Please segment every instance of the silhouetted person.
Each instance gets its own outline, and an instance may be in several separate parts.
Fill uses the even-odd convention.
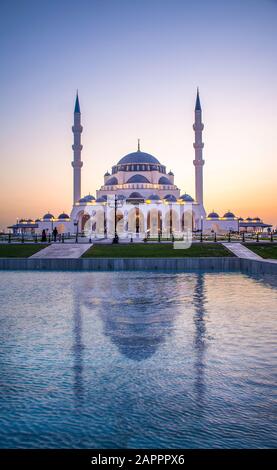
[[[56,227],[55,227],[53,231],[53,237],[55,243],[57,239],[58,231]]]
[[[44,242],[46,242],[47,241],[46,232],[44,228],[42,231],[41,241]]]

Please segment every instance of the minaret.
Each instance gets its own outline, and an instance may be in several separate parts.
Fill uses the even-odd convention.
[[[77,90],[74,112],[74,124],[72,130],[74,137],[74,144],[72,145],[73,153],[73,159],[72,163],[73,171],[73,205],[80,200],[81,194],[81,170],[83,163],[81,160],[81,153],[82,149],[81,140],[81,134],[83,129],[81,125],[81,115],[78,94]]]
[[[205,162],[202,157],[202,150],[204,146],[202,139],[202,133],[204,126],[202,122],[202,112],[199,95],[199,91],[197,87],[197,92],[195,108],[195,121],[193,127],[195,134],[195,141],[193,145],[195,150],[195,160],[193,161],[195,168],[195,199],[197,203],[203,205],[203,166]]]

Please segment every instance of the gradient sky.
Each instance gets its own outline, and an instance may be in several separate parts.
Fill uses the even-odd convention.
[[[277,225],[277,204],[276,189],[277,163],[277,0],[198,0],[194,3],[190,0],[1,0],[0,20],[1,160],[0,191],[0,228],[14,222],[17,217],[39,217],[49,210],[56,215],[63,211],[70,212],[72,203],[72,123],[75,92],[78,87],[84,129],[82,137],[83,149],[82,194],[92,193],[103,184],[103,174],[124,155],[136,149],[136,138],[141,137],[141,149],[154,155],[175,173],[175,182],[180,188],[194,196],[193,137],[192,125],[196,89],[199,85],[204,125],[204,203],[207,211],[214,209],[222,214],[229,209],[239,216],[260,216],[267,222]]]

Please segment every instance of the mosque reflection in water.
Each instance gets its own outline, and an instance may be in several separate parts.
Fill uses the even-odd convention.
[[[148,276],[147,283],[142,286],[140,281],[136,287],[135,279],[128,280],[128,276],[122,280],[119,274],[111,280],[111,284],[102,284],[101,279],[96,280],[94,276],[92,285],[89,274],[73,291],[73,319],[74,387],[75,398],[82,401],[84,397],[84,387],[83,378],[85,361],[84,356],[86,350],[90,348],[90,344],[84,344],[83,334],[84,336],[83,316],[92,313],[100,322],[103,334],[116,348],[123,357],[136,363],[141,363],[155,355],[175,330],[175,324],[178,317],[186,314],[186,306],[191,319],[193,328],[188,330],[193,351],[193,358],[195,393],[200,407],[204,396],[205,353],[207,345],[206,339],[205,308],[206,301],[205,288],[205,275],[202,273],[192,274],[184,291],[183,281],[179,287],[178,276],[164,275],[159,279],[153,274]],[[164,288],[167,281],[172,284],[172,291],[170,296]],[[185,335],[186,324],[183,325]],[[141,273],[138,277],[141,281]],[[122,292],[124,281],[124,293]]]

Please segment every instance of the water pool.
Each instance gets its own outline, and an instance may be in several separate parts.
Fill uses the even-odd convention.
[[[277,276],[251,277],[238,273],[183,273],[179,274],[136,272],[115,273],[55,272],[7,272],[1,272],[0,387],[0,447],[5,448],[163,448],[232,448],[275,447],[277,443],[276,418],[276,330]]]

